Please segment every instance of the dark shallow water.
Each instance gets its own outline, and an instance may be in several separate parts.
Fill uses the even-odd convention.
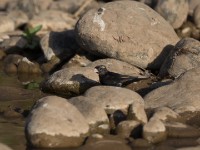
[[[43,96],[43,93],[38,89],[37,88],[33,90],[27,89],[26,90],[27,86],[24,85],[24,83],[29,81],[34,82],[38,82],[42,81],[42,77],[38,75],[35,76],[27,75],[20,76],[16,74],[9,74],[9,75],[4,73],[2,68],[2,64],[0,62],[0,142],[6,144],[15,150],[25,150],[26,148],[26,142],[24,134],[24,128],[25,118],[19,113],[20,114],[14,113],[9,114],[9,109],[14,110],[12,109],[30,110],[30,109],[36,100]],[[5,111],[6,113],[8,115],[5,115]]]
[[[25,150],[26,148],[26,142],[24,134],[24,120],[20,119],[14,119],[10,120],[0,117],[0,142],[5,144],[9,146],[15,150]]]

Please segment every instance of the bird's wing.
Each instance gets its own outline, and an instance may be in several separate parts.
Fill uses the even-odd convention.
[[[100,82],[105,85],[118,86],[126,86],[126,85],[131,83],[134,82],[142,80],[140,78],[127,75],[122,75],[117,73],[111,72],[107,72],[109,73],[104,74],[106,75],[100,76]]]

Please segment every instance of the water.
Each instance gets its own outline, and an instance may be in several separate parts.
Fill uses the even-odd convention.
[[[0,142],[5,144],[9,146],[15,150],[25,150],[26,148],[26,142],[24,134],[24,119],[10,119],[12,120],[5,119],[1,117],[0,118]]]
[[[13,109],[17,109],[21,111],[28,110],[30,110],[35,101],[44,96],[44,94],[39,90],[37,86],[31,88],[23,84],[30,82],[35,84],[40,82],[44,79],[41,76],[37,75],[33,76],[27,75],[20,76],[15,74],[16,75],[9,75],[4,73],[2,68],[2,64],[0,62],[0,142],[5,144],[9,146],[15,150],[26,150],[26,142],[25,138],[24,131],[25,118],[21,114],[14,111],[13,110]],[[26,89],[27,87],[31,89]]]

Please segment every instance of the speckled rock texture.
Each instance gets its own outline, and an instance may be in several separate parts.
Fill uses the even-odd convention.
[[[171,52],[166,59],[161,68],[159,74],[160,77],[170,76],[176,78],[188,70],[195,68],[200,66],[200,43],[199,41],[192,38],[183,38],[183,39],[179,41]]]
[[[82,47],[89,52],[96,54],[105,56],[113,58],[127,62],[138,67],[143,68],[158,69],[161,65],[164,59],[166,54],[171,50],[173,44],[175,44],[179,39],[171,26],[159,15],[153,10],[145,4],[133,1],[114,1],[116,2],[107,3],[100,8],[91,10],[81,17],[76,26],[77,40]]]
[[[198,118],[200,109],[200,100],[199,102],[200,95],[198,91],[200,90],[200,75],[199,77],[200,72],[200,68],[198,67],[187,71],[180,77],[170,84],[159,88],[151,92],[144,97],[145,104],[145,108],[148,109],[154,109],[162,106],[166,106],[170,108],[174,111],[179,114],[181,114],[182,117],[186,117],[188,123],[193,123],[199,125],[200,123],[196,117]]]
[[[89,67],[74,67],[70,68],[70,70],[66,68],[58,71],[54,73],[43,82],[42,86],[42,90],[47,92],[61,94],[59,95],[64,95],[68,97],[78,95],[83,93],[88,89],[93,86],[98,85],[99,78],[97,74],[95,73],[93,68]]]

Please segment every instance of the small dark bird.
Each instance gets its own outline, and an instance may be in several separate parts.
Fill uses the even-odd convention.
[[[100,65],[95,67],[95,72],[98,73],[100,82],[102,85],[106,85],[115,86],[122,87],[134,82],[141,81],[139,80],[148,79],[146,78],[140,78],[126,75],[122,75],[117,73],[108,71],[106,67],[104,65]]]

